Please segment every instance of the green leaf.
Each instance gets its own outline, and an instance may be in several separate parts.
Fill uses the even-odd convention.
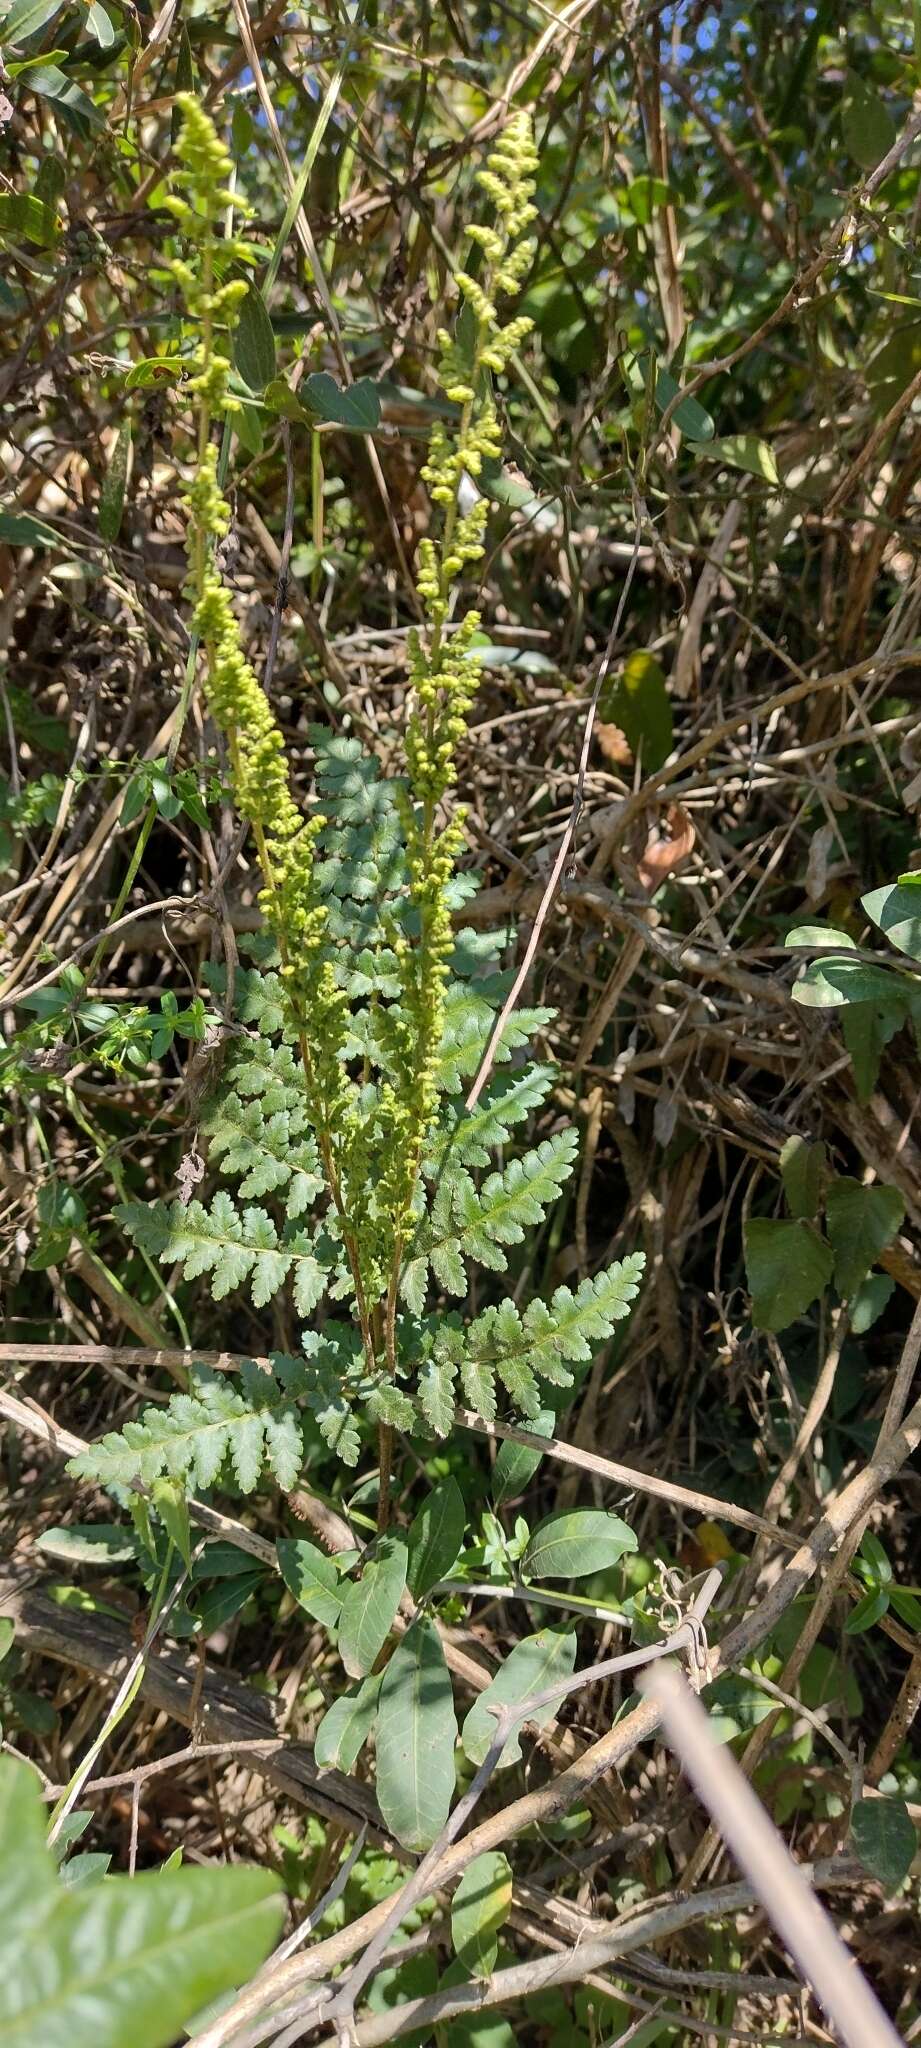
[[[847,1006],[841,1021],[842,1035],[852,1063],[858,1099],[863,1105],[870,1100],[878,1079],[883,1050],[907,1019],[909,1004],[892,976],[892,990],[884,1002],[858,1002]]]
[[[819,924],[807,924],[792,928],[785,936],[784,944],[788,949],[801,947],[839,949],[844,948],[856,950],[856,942],[846,931]]]
[[[117,539],[122,521],[132,440],[131,422],[126,419],[122,424],[112,450],[100,496],[98,515],[98,527],[101,538],[111,545]]]
[[[47,1528],[36,1540],[35,1547],[46,1554],[74,1565],[107,1566],[132,1560],[137,1556],[136,1546],[131,1534],[118,1526],[104,1523],[94,1524],[73,1523],[65,1526]]]
[[[779,486],[780,480],[773,452],[769,444],[754,434],[743,433],[709,440],[704,452],[708,458],[735,467],[760,478],[772,486]]]
[[[382,1682],[382,1673],[365,1679],[356,1691],[345,1694],[335,1701],[318,1724],[314,1741],[314,1759],[319,1771],[335,1768],[347,1773],[352,1771],[359,1755],[374,1726]]]
[[[861,898],[862,907],[871,920],[899,950],[917,962],[921,962],[921,899],[917,886],[896,883],[870,892]]]
[[[363,1677],[370,1672],[389,1634],[406,1585],[408,1558],[407,1545],[396,1537],[383,1537],[378,1543],[375,1556],[365,1565],[361,1578],[348,1586],[343,1596],[339,1625],[339,1651],[346,1670],[351,1677]]]
[[[624,733],[634,755],[642,754],[642,765],[645,773],[654,773],[661,767],[672,749],[674,738],[673,715],[663,670],[655,657],[646,651],[637,650],[627,660],[622,676],[614,688],[603,693],[598,712],[603,721],[616,724]]]
[[[31,67],[28,79],[30,90],[49,101],[55,108],[66,126],[83,141],[91,141],[92,135],[105,127],[105,116],[78,84],[54,63],[45,62]]]
[[[521,1640],[515,1647],[489,1686],[479,1696],[467,1714],[461,1732],[462,1747],[470,1762],[478,1766],[485,1758],[496,1732],[496,1718],[489,1707],[511,1705],[538,1694],[571,1675],[575,1664],[577,1641],[575,1633],[548,1628]],[[506,1768],[521,1756],[520,1731],[515,1728],[509,1736],[501,1754],[499,1768]],[[537,1726],[544,1727],[556,1717],[559,1707],[551,1703],[531,1716]]]
[[[871,170],[884,158],[896,138],[896,128],[886,106],[856,71],[848,69],[841,110],[843,140],[849,154],[864,170]]]
[[[878,1623],[889,1609],[889,1594],[887,1589],[876,1587],[867,1592],[856,1604],[845,1622],[845,1632],[849,1635],[856,1635],[865,1632]]]
[[[498,1950],[498,1935],[508,1918],[512,1903],[513,1890],[511,1865],[502,1851],[488,1851],[479,1855],[468,1865],[454,1894],[451,1910],[451,1932],[455,1955],[474,1976],[488,1977],[496,1962]]]
[[[331,1558],[306,1539],[280,1539],[276,1546],[279,1565],[285,1583],[299,1605],[327,1628],[335,1628],[339,1622],[342,1604],[337,1570]]]
[[[359,433],[373,433],[380,424],[381,410],[378,390],[372,379],[361,377],[343,390],[327,372],[314,372],[306,378],[300,388],[301,395],[312,413],[319,419]]]
[[[87,28],[101,49],[111,49],[115,41],[115,28],[104,6],[100,4],[100,0],[92,0],[87,12]]]
[[[672,423],[691,441],[710,442],[715,434],[715,426],[711,417],[694,397],[682,398],[672,417]],[[657,375],[655,395],[657,404],[663,413],[681,388],[666,369],[660,368]]]
[[[466,1515],[464,1499],[456,1480],[449,1476],[431,1492],[422,1504],[411,1525],[408,1538],[408,1585],[415,1599],[420,1599],[451,1571],[463,1546]]]
[[[501,1445],[493,1467],[490,1485],[493,1502],[497,1507],[523,1493],[525,1489],[543,1461],[541,1452],[506,1439]],[[542,1408],[537,1416],[528,1419],[528,1428],[531,1433],[547,1437],[553,1435],[556,1419],[553,1409]]]
[[[644,173],[632,181],[626,191],[626,202],[636,221],[642,226],[648,226],[654,212],[666,206],[671,198],[670,188],[663,179]]]
[[[854,1295],[851,1305],[851,1330],[855,1336],[863,1335],[874,1325],[885,1309],[895,1289],[895,1280],[888,1273],[871,1273],[862,1282]]]
[[[860,1002],[889,1003],[899,995],[899,983],[895,972],[842,955],[826,957],[808,964],[791,991],[793,1000],[803,1007],[834,1008]]]
[[[54,206],[42,201],[38,196],[4,192],[0,197],[0,233],[11,239],[24,239],[42,248],[52,248],[60,236],[61,224]]]
[[[45,1840],[45,1814],[37,1782],[30,1769],[4,1756],[0,1760],[0,2037],[4,2048],[121,2048],[169,2048],[204,2004],[244,1982],[262,1962],[280,1930],[283,1907],[274,1875],[248,1868],[185,1869],[165,1875],[155,1870],[70,1890],[61,1884]]]
[[[14,4],[0,22],[0,39],[4,45],[14,45],[29,39],[64,11],[64,0],[14,0]]]
[[[276,346],[271,320],[261,290],[251,281],[240,304],[233,336],[234,364],[250,390],[257,393],[264,391],[276,374]]]
[[[455,1748],[457,1729],[451,1683],[437,1630],[429,1619],[416,1619],[394,1652],[383,1678],[377,1734],[377,1795],[384,1821],[404,1847],[421,1853],[432,1845],[447,1819],[455,1784]]]
[[[834,1256],[834,1282],[845,1299],[856,1291],[871,1266],[897,1233],[904,1218],[905,1207],[902,1195],[892,1186],[867,1187],[847,1177],[840,1177],[833,1182],[826,1199],[826,1219],[829,1238]]]
[[[614,1514],[592,1510],[560,1511],[543,1521],[532,1534],[521,1561],[522,1575],[532,1579],[574,1579],[611,1568],[626,1554],[638,1550],[637,1537],[627,1524]]]
[[[784,1329],[808,1308],[832,1278],[833,1258],[831,1248],[809,1222],[752,1218],[745,1226],[744,1237],[746,1272],[752,1300],[752,1318],[756,1327],[773,1331]]]
[[[809,1219],[816,1217],[820,1208],[827,1161],[826,1147],[822,1141],[812,1142],[795,1134],[785,1144],[780,1153],[780,1165],[787,1204],[793,1217]]]
[[[7,1616],[0,1616],[0,1663],[5,1658],[13,1644],[15,1632],[14,1622]]]
[[[921,1603],[910,1590],[893,1585],[889,1590],[891,1607],[908,1628],[917,1633],[921,1633]]]
[[[0,510],[0,541],[13,545],[62,548],[66,545],[59,534],[44,522],[27,513],[16,513]]]
[[[856,1802],[851,1817],[850,1835],[855,1851],[866,1869],[889,1891],[896,1889],[908,1874],[918,1850],[917,1830],[905,1803],[897,1798],[862,1798]]]

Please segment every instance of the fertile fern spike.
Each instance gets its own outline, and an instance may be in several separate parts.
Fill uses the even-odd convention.
[[[233,994],[238,1026],[218,1090],[203,1111],[201,1130],[224,1186],[206,1200],[123,1204],[117,1215],[147,1256],[207,1282],[216,1300],[245,1287],[259,1310],[284,1292],[306,1324],[324,1296],[352,1320],[302,1330],[303,1359],[277,1362],[274,1379],[247,1368],[236,1387],[198,1374],[191,1390],[81,1457],[76,1470],[119,1485],[167,1475],[190,1486],[252,1485],[268,1470],[287,1488],[296,1484],[304,1429],[315,1428],[344,1464],[356,1465],[369,1421],[381,1434],[381,1527],[386,1519],[390,1433],[448,1436],[461,1399],[491,1422],[503,1389],[516,1413],[536,1417],[548,1385],[571,1385],[571,1367],[609,1337],[635,1296],[643,1261],[636,1257],[522,1310],[510,1298],[487,1308],[467,1328],[443,1298],[465,1299],[470,1261],[495,1272],[555,1203],[575,1163],[576,1133],[560,1131],[505,1153],[548,1097],[553,1070],[515,1057],[553,1017],[546,1009],[514,1010],[503,1029],[492,1080],[471,1112],[462,1099],[480,1063],[509,984],[496,959],[508,935],[454,929],[478,883],[456,869],[463,815],[450,807],[466,714],[478,683],[475,609],[454,617],[457,586],[483,553],[487,500],[462,510],[459,489],[500,452],[492,379],[507,368],[530,323],[499,320],[498,299],[517,290],[529,264],[534,156],[527,117],[515,114],[480,177],[494,220],[470,230],[477,268],[459,271],[460,313],[453,336],[442,334],[440,380],[457,418],[433,428],[424,473],[435,509],[435,529],[420,548],[421,627],[408,636],[412,705],[406,740],[407,780],[389,782],[353,737],[313,727],[316,804],[303,816],[293,798],[282,735],[243,649],[214,548],[230,518],[218,481],[211,424],[233,412],[225,337],[235,318],[241,287],[219,283],[237,246],[222,237],[229,161],[206,115],[184,95],[172,208],[187,251],[172,264],[194,337],[189,386],[198,411],[197,462],[187,494],[193,616],[205,652],[207,709],[225,736],[237,804],[250,823],[262,872],[265,930],[245,945],[254,965],[236,969]],[[208,979],[223,998],[227,976],[215,967]]]

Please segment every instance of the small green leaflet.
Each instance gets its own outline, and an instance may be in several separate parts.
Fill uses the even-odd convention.
[[[125,419],[120,428],[111,452],[99,500],[98,525],[101,538],[110,544],[116,542],[122,521],[132,442],[131,422]]]
[[[502,1851],[487,1851],[474,1859],[466,1869],[454,1894],[451,1911],[451,1934],[456,1957],[474,1976],[488,1977],[495,1964],[498,1951],[498,1935],[508,1918],[512,1902],[512,1872],[510,1863]]]
[[[703,452],[707,458],[745,471],[773,486],[779,486],[780,480],[773,452],[769,444],[756,435],[743,433],[709,440]]]
[[[886,155],[895,139],[896,131],[892,118],[882,101],[857,72],[848,69],[841,111],[843,139],[849,154],[864,170],[872,170]]]
[[[827,1165],[826,1146],[821,1142],[813,1143],[797,1134],[786,1140],[780,1155],[780,1167],[787,1204],[793,1217],[811,1219],[818,1215]]]
[[[375,1556],[366,1564],[361,1578],[350,1584],[344,1594],[339,1622],[339,1650],[345,1668],[350,1677],[363,1677],[370,1672],[388,1636],[406,1584],[408,1561],[407,1545],[395,1537],[384,1537],[378,1543]]]
[[[485,1758],[496,1732],[496,1718],[489,1707],[512,1705],[542,1692],[558,1681],[568,1678],[574,1670],[577,1640],[575,1633],[548,1628],[518,1642],[496,1676],[469,1710],[461,1731],[462,1746],[470,1762],[478,1766]],[[499,1768],[506,1768],[521,1756],[520,1731],[517,1727],[510,1734],[500,1757]],[[550,1704],[530,1717],[541,1727],[548,1725],[556,1716],[557,1706]]]
[[[889,1891],[896,1889],[907,1876],[918,1850],[918,1834],[904,1801],[887,1797],[866,1797],[856,1801],[851,1818],[851,1840],[858,1856],[866,1869]]]
[[[381,416],[380,398],[373,380],[362,377],[342,389],[328,372],[314,372],[305,379],[300,389],[300,395],[309,411],[319,420],[359,433],[373,433],[379,425]]]
[[[333,1561],[314,1544],[305,1539],[280,1539],[276,1546],[279,1566],[286,1585],[300,1606],[328,1629],[338,1626],[342,1604],[337,1571]]]
[[[420,1599],[451,1571],[463,1546],[466,1513],[464,1499],[456,1480],[449,1476],[429,1494],[413,1520],[408,1537],[408,1584],[415,1599]]]
[[[672,417],[672,423],[690,440],[696,442],[711,442],[715,434],[714,421],[694,397],[682,398]],[[656,403],[663,413],[681,389],[670,372],[661,367],[657,374],[655,391]]]
[[[366,1678],[355,1692],[344,1694],[333,1703],[318,1725],[314,1742],[314,1760],[320,1772],[334,1768],[347,1772],[351,1771],[374,1725],[382,1682],[382,1673]]]
[[[272,324],[260,289],[251,281],[240,304],[233,339],[233,351],[236,368],[251,391],[259,394],[274,379],[276,371],[276,348]]]
[[[493,1502],[497,1507],[522,1493],[543,1461],[541,1452],[506,1439],[501,1445],[493,1467],[490,1486]],[[532,1434],[547,1437],[553,1436],[556,1419],[554,1410],[545,1408],[535,1417],[529,1419],[528,1428]]]
[[[643,771],[653,773],[661,767],[671,751],[674,737],[672,708],[663,671],[657,659],[646,650],[637,650],[627,659],[622,676],[615,686],[603,693],[599,706],[599,715],[603,722],[616,724],[624,733],[634,755],[641,755]]]
[[[572,1510],[550,1515],[532,1534],[521,1561],[522,1575],[530,1579],[573,1579],[611,1568],[626,1554],[637,1551],[637,1537],[627,1524],[614,1514],[592,1510]]]
[[[779,1332],[810,1307],[832,1277],[833,1259],[831,1248],[809,1221],[799,1220],[752,1219],[745,1225],[744,1240],[746,1270],[752,1301],[752,1317],[755,1327]]]
[[[451,1683],[437,1630],[429,1618],[416,1619],[394,1652],[383,1678],[377,1729],[377,1792],[383,1820],[404,1847],[421,1853],[432,1845],[448,1817],[455,1784],[455,1749],[457,1730]]]
[[[885,935],[894,946],[917,962],[921,962],[921,902],[917,882],[910,883],[900,882],[868,893],[861,898],[862,907],[870,919]]]
[[[843,1175],[832,1183],[826,1199],[826,1222],[834,1259],[835,1284],[845,1299],[855,1293],[873,1263],[896,1235],[904,1218],[905,1208],[903,1197],[896,1188],[889,1186],[865,1186]]]

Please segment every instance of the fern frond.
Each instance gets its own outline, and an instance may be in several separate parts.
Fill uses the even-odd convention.
[[[474,985],[457,981],[448,984],[445,994],[445,1012],[442,1038],[434,1069],[435,1083],[440,1093],[457,1094],[478,1068],[495,1023],[495,1005]],[[555,1014],[552,1010],[534,1007],[514,1011],[506,1023],[495,1056],[497,1065],[508,1063],[515,1051],[528,1044],[535,1033],[551,1022]]]
[[[556,1290],[549,1305],[535,1298],[521,1316],[512,1300],[487,1309],[467,1330],[467,1353],[462,1369],[462,1380],[469,1404],[487,1421],[495,1420],[497,1374],[522,1412],[535,1417],[541,1405],[536,1376],[564,1387],[573,1382],[564,1362],[590,1359],[593,1345],[607,1340],[628,1312],[637,1294],[645,1262],[643,1254],[633,1254],[583,1282],[575,1293],[563,1285]]]
[[[213,1487],[227,1463],[242,1493],[252,1492],[265,1471],[287,1492],[296,1485],[303,1465],[302,1431],[288,1399],[282,1397],[274,1377],[254,1369],[246,1392],[231,1386],[225,1378],[196,1367],[190,1392],[173,1394],[165,1407],[148,1407],[139,1420],[128,1422],[121,1433],[111,1432],[70,1461],[68,1469],[73,1476],[92,1480],[104,1486],[148,1486],[162,1474],[181,1482],[188,1491]]]
[[[545,1100],[556,1072],[551,1066],[534,1064],[511,1076],[498,1076],[486,1089],[472,1113],[456,1113],[453,1121],[439,1134],[426,1167],[426,1177],[437,1182],[447,1166],[482,1167],[489,1164],[491,1153],[509,1140],[513,1128],[525,1120]]]
[[[284,1190],[284,1205],[288,1217],[299,1217],[312,1206],[324,1186],[316,1143],[307,1132],[306,1109],[302,1101],[292,1109],[280,1108],[267,1116],[257,1099],[244,1103],[235,1090],[221,1091],[203,1119],[202,1130],[208,1141],[209,1157],[219,1160],[221,1172],[228,1177],[241,1177],[239,1191],[242,1196],[260,1196]]]
[[[132,1202],[120,1205],[115,1213],[134,1240],[162,1263],[181,1263],[186,1280],[209,1273],[212,1295],[219,1300],[249,1279],[254,1306],[262,1308],[292,1275],[295,1303],[305,1317],[310,1314],[323,1294],[329,1268],[317,1255],[319,1240],[312,1243],[301,1233],[280,1237],[274,1221],[263,1208],[252,1206],[239,1213],[227,1191],[219,1191],[208,1210],[200,1201],[145,1204]]]
[[[470,1258],[494,1271],[506,1271],[507,1261],[503,1247],[522,1241],[527,1228],[539,1223],[571,1173],[578,1142],[577,1132],[571,1127],[545,1141],[522,1158],[513,1160],[504,1171],[491,1174],[479,1189],[467,1171],[446,1172],[436,1192],[430,1215],[418,1232],[402,1276],[402,1293],[413,1312],[421,1314],[429,1265],[441,1286],[458,1297],[467,1292],[465,1261]]]

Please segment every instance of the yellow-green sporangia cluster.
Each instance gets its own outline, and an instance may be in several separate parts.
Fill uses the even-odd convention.
[[[531,323],[518,317],[502,325],[497,302],[518,288],[530,262],[534,155],[528,116],[514,116],[480,176],[495,220],[470,230],[472,267],[457,272],[461,309],[455,337],[441,334],[440,384],[459,412],[456,425],[435,425],[423,471],[441,529],[420,545],[418,581],[424,624],[408,636],[413,703],[406,739],[409,793],[401,806],[411,918],[387,930],[401,996],[378,1006],[373,1023],[385,1071],[351,1073],[345,1047],[356,1044],[346,962],[337,964],[326,904],[317,887],[315,849],[327,821],[303,818],[293,798],[283,736],[243,648],[233,606],[216,564],[216,544],[230,527],[211,428],[234,411],[227,344],[246,286],[226,273],[247,254],[243,244],[222,232],[228,206],[246,212],[229,190],[231,161],[210,120],[191,96],[183,94],[173,195],[167,200],[186,248],[171,264],[195,338],[187,387],[198,412],[197,458],[187,493],[194,626],[205,652],[208,708],[227,740],[236,802],[253,829],[264,878],[260,904],[278,947],[293,1032],[301,1050],[310,1109],[353,1286],[368,1363],[393,1367],[397,1291],[407,1236],[421,1202],[420,1166],[437,1107],[436,1070],[453,942],[449,890],[462,841],[463,814],[443,814],[456,778],[456,755],[480,676],[474,645],[481,618],[473,608],[453,619],[455,586],[482,556],[488,503],[478,494],[466,510],[460,500],[500,453],[500,430],[490,380],[505,367]]]
[[[313,887],[314,842],[322,828],[323,818],[303,819],[292,797],[284,740],[260,684],[244,655],[230,598],[215,563],[214,546],[230,529],[230,509],[218,483],[218,451],[211,437],[212,420],[228,416],[238,405],[227,387],[231,363],[222,346],[222,336],[231,330],[247,284],[238,280],[217,281],[229,262],[245,253],[244,244],[217,232],[221,217],[229,202],[242,209],[229,187],[231,160],[211,121],[191,95],[182,95],[174,192],[166,200],[190,252],[169,264],[197,333],[187,388],[197,404],[199,428],[197,467],[186,494],[191,516],[189,547],[195,605],[193,625],[206,652],[208,709],[227,738],[237,805],[254,828],[265,876],[260,905],[283,954],[281,969],[295,1030],[308,1038],[311,1052],[309,1079],[319,1122],[328,1127],[351,1106],[340,1055],[348,1005],[325,958],[326,916]]]
[[[518,289],[532,259],[533,245],[526,232],[537,211],[532,202],[537,163],[529,114],[513,115],[478,181],[494,206],[495,224],[470,226],[468,234],[481,259],[479,276],[464,268],[455,274],[463,308],[454,337],[441,330],[439,380],[446,397],[462,409],[456,427],[435,422],[423,471],[433,502],[445,513],[441,535],[420,542],[418,584],[426,621],[424,631],[410,630],[408,648],[414,706],[406,736],[406,757],[413,803],[405,806],[405,831],[411,894],[420,916],[420,944],[400,942],[397,949],[403,986],[403,1014],[396,1047],[398,1077],[390,1110],[397,1141],[382,1198],[392,1201],[396,1239],[401,1239],[436,1101],[434,1068],[442,1033],[444,991],[453,943],[447,891],[461,842],[461,814],[439,830],[436,810],[455,783],[457,749],[480,678],[474,643],[481,619],[471,608],[452,626],[450,619],[455,583],[483,556],[488,504],[481,495],[463,512],[460,500],[465,479],[475,482],[502,451],[499,425],[490,376],[503,371],[533,323],[522,315],[502,325],[496,301]]]

